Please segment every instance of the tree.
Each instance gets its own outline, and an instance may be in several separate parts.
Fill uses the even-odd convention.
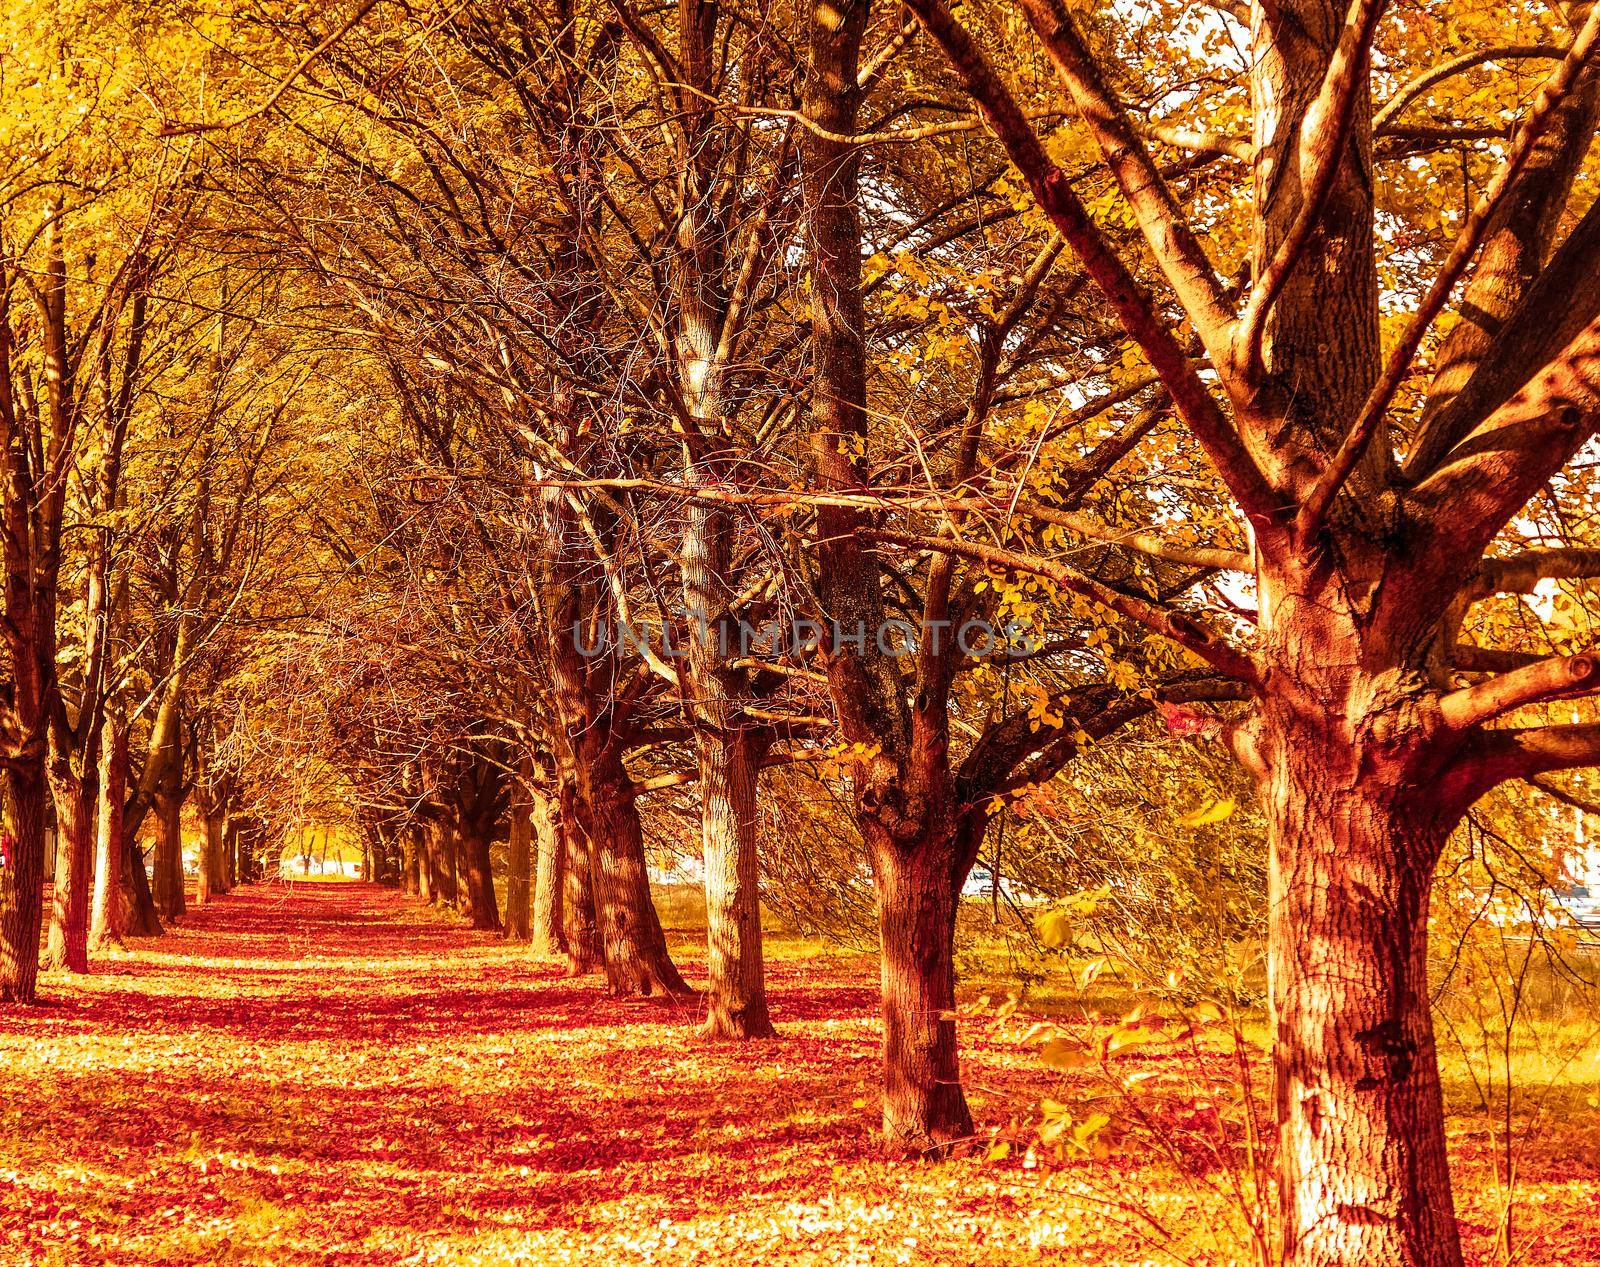
[[[1252,529],[1253,552],[1237,562],[1255,578],[1259,610],[1247,645],[1187,623],[1164,632],[1248,686],[1253,702],[1225,733],[1260,786],[1272,855],[1271,982],[1286,1262],[1458,1264],[1427,983],[1427,913],[1432,874],[1447,834],[1476,799],[1499,782],[1592,763],[1600,753],[1594,726],[1539,724],[1537,705],[1593,691],[1596,661],[1579,653],[1462,681],[1475,661],[1456,647],[1461,618],[1475,601],[1532,576],[1587,575],[1591,553],[1490,554],[1512,521],[1590,439],[1600,421],[1594,366],[1596,271],[1586,232],[1577,229],[1543,268],[1534,267],[1578,154],[1586,149],[1599,11],[1573,7],[1574,31],[1478,197],[1383,348],[1374,207],[1371,54],[1386,5],[1357,2],[1345,22],[1325,3],[1253,5],[1249,80],[1254,120],[1247,290],[1230,292],[1112,86],[1115,58],[1095,53],[1089,30],[1054,0],[1022,0],[1020,7],[1119,189],[1165,284],[1154,294],[1141,279],[1140,255],[1111,240],[1037,136],[994,64],[940,0],[910,1],[1038,202],[1149,361]],[[1454,339],[1456,354],[1477,343],[1474,370],[1417,359],[1430,329],[1464,280],[1460,310],[1483,329]],[[1526,248],[1516,269],[1479,247],[1522,234]],[[1198,361],[1175,330],[1171,304],[1193,330]],[[1559,162],[1536,160],[1547,136]]]

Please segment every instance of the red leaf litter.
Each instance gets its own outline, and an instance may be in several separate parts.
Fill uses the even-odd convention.
[[[770,991],[781,1038],[757,1044],[708,1043],[694,1036],[694,1010],[611,1000],[595,978],[574,980],[493,935],[474,933],[374,885],[303,884],[242,889],[196,912],[169,935],[97,964],[89,977],[50,976],[41,1008],[0,1007],[0,1264],[774,1264],[1168,1263],[1122,1203],[1131,1187],[1165,1224],[1198,1226],[1196,1184],[1157,1178],[1120,1154],[1075,1166],[1034,1166],[1024,1149],[930,1165],[882,1156],[875,1141],[878,1025],[872,961],[838,956],[774,964]],[[966,1027],[966,1069],[981,1120],[1026,1119],[1041,1094],[1062,1092],[1028,1048],[976,1024]],[[1593,1165],[1569,1165],[1548,1187],[1552,1204],[1594,1210]],[[1542,1244],[1545,1263],[1597,1262],[1587,1230]],[[690,972],[699,967],[687,936],[673,949]],[[1230,1262],[1222,1248],[1189,1261]]]

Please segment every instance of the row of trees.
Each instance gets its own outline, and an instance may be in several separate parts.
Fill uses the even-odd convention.
[[[1600,274],[1590,164],[1599,19],[1589,5],[1297,0],[1123,9],[1030,0],[959,16],[939,0],[635,8],[625,0],[472,3],[445,11],[365,2],[327,19],[271,2],[221,16],[167,3],[15,17],[22,50],[6,164],[0,423],[6,427],[7,863],[0,877],[0,991],[31,998],[47,798],[63,831],[51,944],[82,969],[91,878],[149,925],[139,825],[155,819],[154,907],[181,910],[180,808],[269,833],[332,795],[408,882],[642,997],[685,993],[649,894],[647,847],[693,840],[707,877],[706,1032],[736,1039],[770,1034],[758,897],[762,870],[816,822],[852,843],[825,853],[839,902],[871,883],[883,965],[885,1134],[934,1152],[973,1134],[956,1047],[953,939],[963,886],[1007,814],[1049,821],[1105,778],[1104,753],[1132,738],[1226,747],[1258,789],[1266,836],[1283,1256],[1291,1263],[1459,1263],[1428,999],[1428,894],[1446,838],[1486,791],[1596,761],[1585,579],[1597,573],[1585,452],[1600,418]],[[503,920],[491,860],[506,841]]]

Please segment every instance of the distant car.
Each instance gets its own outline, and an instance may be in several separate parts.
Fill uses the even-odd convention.
[[[1576,924],[1585,929],[1600,929],[1600,895],[1593,886],[1575,885],[1567,889],[1556,891],[1553,896],[1554,903],[1568,914]]]

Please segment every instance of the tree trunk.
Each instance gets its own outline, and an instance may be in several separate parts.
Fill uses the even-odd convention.
[[[132,895],[132,903],[124,930],[126,935],[137,937],[155,937],[164,934],[146,867],[143,849],[136,840],[127,844],[124,851],[124,864],[127,890]]]
[[[239,829],[236,821],[231,815],[227,817],[222,844],[222,868],[224,891],[230,890],[240,882],[240,872],[237,860]]]
[[[463,824],[463,829],[458,835],[458,847],[464,863],[467,907],[474,928],[487,931],[498,930],[500,925],[492,874],[491,828],[480,823]]]
[[[403,853],[402,874],[402,891],[409,895],[422,895],[421,873],[423,869],[420,865],[422,850],[419,843],[418,829],[414,826],[407,826],[402,830],[401,845]]]
[[[960,885],[954,847],[933,839],[905,848],[880,843],[874,850],[874,873],[880,928],[884,1077],[883,1129],[889,1144],[921,1151],[936,1150],[973,1136],[974,1126],[961,1087],[954,1010],[954,932]]]
[[[438,846],[436,830],[433,822],[422,823],[418,833],[418,895],[425,903],[434,904],[439,900],[439,887],[438,883],[439,865],[437,854]]]
[[[562,929],[570,976],[581,976],[598,970],[602,958],[595,906],[593,877],[594,861],[584,826],[577,788],[573,780],[563,779],[560,795],[560,820],[558,825],[565,864],[562,876]]]
[[[135,898],[123,840],[123,815],[127,792],[128,764],[128,736],[125,723],[119,715],[108,719],[105,737],[100,750],[100,771],[96,825],[95,876],[88,941],[90,951],[121,946],[135,915]]]
[[[35,998],[43,911],[43,878],[45,855],[45,808],[46,782],[38,761],[15,764],[4,779],[4,811],[0,818],[0,849],[5,852],[4,867],[0,869],[0,1002],[32,1003]]]
[[[519,779],[513,790],[509,812],[510,818],[506,875],[506,904],[504,932],[508,940],[527,942],[530,936],[530,914],[532,811],[531,794]]]
[[[579,765],[582,806],[592,848],[593,887],[604,966],[613,993],[624,996],[655,997],[689,994],[689,989],[672,962],[650,892],[647,866],[633,784],[618,758],[607,749],[592,766]]]
[[[535,854],[533,896],[530,935],[534,953],[544,956],[558,956],[566,951],[564,931],[565,848],[561,833],[546,797],[536,791],[530,793],[530,814],[529,823]]]
[[[202,820],[203,835],[199,852],[199,866],[197,896],[197,905],[204,905],[224,891],[222,852],[224,836],[225,817],[222,812],[211,807],[203,807]]]
[[[774,1036],[764,989],[763,945],[760,918],[756,799],[761,751],[767,746],[749,730],[731,729],[699,735],[699,764],[702,799],[702,843],[705,877],[709,990],[704,1034],[718,1038],[753,1038]]]
[[[1425,791],[1376,774],[1353,779],[1350,750],[1315,738],[1320,727],[1286,727],[1283,739],[1270,738],[1266,794],[1271,860],[1269,971],[1279,1143],[1279,1186],[1286,1264],[1304,1267],[1459,1267],[1462,1257],[1453,1209],[1428,983],[1427,920],[1432,871],[1452,824]]]
[[[96,779],[82,780],[64,772],[52,781],[58,833],[52,912],[43,965],[80,973],[88,972],[89,901],[94,882]]]
[[[181,822],[182,796],[164,790],[155,794],[156,828],[152,890],[157,911],[164,920],[184,915],[186,909]]]

